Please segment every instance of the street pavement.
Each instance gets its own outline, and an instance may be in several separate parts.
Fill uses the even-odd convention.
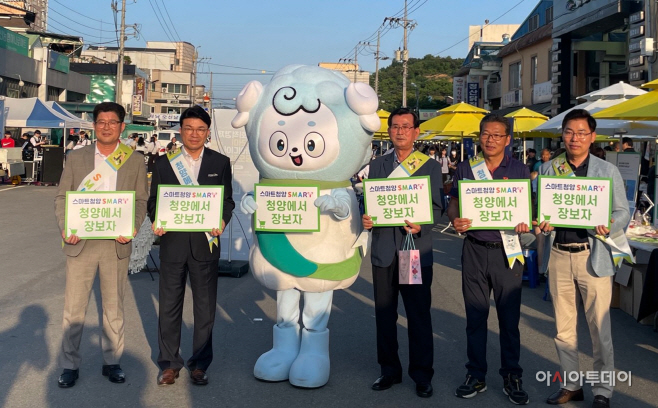
[[[204,387],[193,386],[184,370],[174,386],[160,387],[156,385],[158,279],[145,272],[130,276],[125,298],[125,351],[121,364],[127,375],[126,384],[113,384],[101,375],[100,326],[100,293],[97,281],[91,296],[81,347],[82,361],[78,383],[72,389],[59,389],[57,360],[62,334],[61,325],[65,279],[65,261],[55,220],[53,204],[56,187],[0,186],[0,229],[2,233],[0,274],[0,407],[303,407],[472,407],[476,406],[507,407],[513,406],[502,392],[502,379],[497,373],[500,362],[498,324],[492,299],[487,352],[489,365],[488,390],[468,401],[454,397],[454,389],[464,380],[466,356],[464,303],[461,292],[461,238],[451,233],[439,233],[447,219],[443,217],[436,226],[434,237],[434,273],[432,310],[435,354],[434,396],[423,400],[415,395],[413,381],[405,374],[403,382],[386,391],[372,391],[369,386],[380,375],[376,357],[374,309],[370,260],[364,261],[359,278],[351,288],[335,292],[330,327],[331,376],[328,385],[316,390],[298,389],[286,382],[270,383],[258,382],[253,376],[253,366],[259,355],[269,349],[276,310],[276,293],[259,285],[249,273],[241,278],[221,277],[214,334],[215,359],[208,372],[210,383]],[[616,407],[658,407],[658,334],[649,326],[640,325],[619,309],[611,309],[616,370],[631,372],[631,384],[618,382],[611,402]],[[538,371],[554,373],[559,369],[553,338],[555,330],[551,303],[543,300],[544,284],[531,290],[524,284],[520,329],[522,343],[521,364],[524,368],[524,387],[530,395],[530,406],[546,406],[544,399],[559,387],[535,380]],[[592,370],[592,351],[589,333],[581,310],[579,329],[581,371]],[[193,324],[191,294],[188,288],[181,347],[184,359],[191,354]],[[401,358],[405,368],[408,362],[407,322],[400,300],[399,337]],[[567,403],[564,407],[589,407],[592,400],[590,386],[585,384],[585,403]]]

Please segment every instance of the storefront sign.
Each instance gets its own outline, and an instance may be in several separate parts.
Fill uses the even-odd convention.
[[[545,81],[547,82],[538,83],[534,84],[533,88],[532,99],[532,103],[535,104],[541,103],[550,102],[553,94],[552,89],[552,81]]]
[[[468,92],[467,95],[467,103],[468,103],[474,106],[478,106],[479,100],[479,83],[475,82],[469,82],[467,85]]]
[[[599,225],[603,225],[609,228],[612,197],[612,180],[607,178],[560,177],[553,176],[538,176],[538,222],[548,221],[554,227],[561,227],[591,229]]]
[[[29,43],[28,38],[22,35],[13,32],[0,26],[0,48],[6,49],[20,54],[28,57]]]
[[[90,192],[66,191],[65,221],[65,232],[67,238],[74,234],[82,239],[115,239],[121,236],[132,239],[134,232],[134,212],[135,192]]]
[[[453,103],[459,103],[465,101],[464,94],[466,81],[466,77],[454,77],[453,80]]]
[[[641,161],[641,154],[637,152],[617,152],[617,166],[624,182],[627,199],[634,207],[637,197],[640,169]]]
[[[320,194],[320,187],[303,187],[279,185],[271,185],[255,184],[254,195],[258,208],[254,214],[254,227],[256,231],[301,232],[315,232],[320,230],[320,209],[313,204]]]
[[[132,98],[132,113],[134,116],[138,116],[142,115],[143,104],[142,103],[142,96],[140,95],[133,95]]]
[[[180,114],[155,113],[151,113],[149,116],[149,120],[156,120],[158,119],[162,121],[179,122],[180,120]]]
[[[166,231],[208,232],[215,228],[221,228],[223,205],[223,186],[192,185],[183,186],[179,185],[159,185],[155,219],[156,227],[161,227]]]
[[[529,180],[489,180],[483,181],[462,180],[458,181],[459,191],[460,217],[471,219],[471,230],[480,230],[493,229],[497,230],[514,229],[520,222],[531,226],[531,193]]]
[[[70,72],[70,60],[67,55],[61,54],[52,50],[48,50],[48,68],[61,72],[66,73]]]
[[[433,218],[431,188],[429,176],[416,177],[385,179],[370,179],[364,180],[364,195],[365,211],[372,219],[375,227],[384,226],[406,226],[405,219],[415,224],[433,224]]]

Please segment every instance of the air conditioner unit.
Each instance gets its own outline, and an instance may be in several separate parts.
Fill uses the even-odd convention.
[[[587,92],[591,92],[600,89],[599,83],[600,83],[599,77],[595,77],[587,77]]]

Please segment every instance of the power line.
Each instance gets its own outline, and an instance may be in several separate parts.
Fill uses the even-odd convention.
[[[101,29],[94,27],[88,26],[72,19],[69,17],[53,9],[49,10],[65,18],[75,22],[75,24],[80,25],[80,26],[94,30],[97,30],[101,32],[115,33],[115,31],[113,30],[107,30]]]
[[[103,23],[102,21],[85,15],[69,7],[57,0],[51,0],[58,4],[67,9],[71,11],[88,19],[93,20],[98,22]]]
[[[161,0],[162,4],[163,7],[166,13],[168,18],[171,23],[171,27],[173,28],[177,38],[178,38],[178,41],[181,41],[181,39],[176,29],[176,27],[169,14],[166,6],[164,0]],[[156,0],[156,4],[157,4],[157,0]]]
[[[171,35],[170,34],[165,27],[165,25],[162,20],[158,14],[154,5],[153,4],[152,0],[149,0],[149,4],[150,4],[155,16],[159,23],[162,29],[169,40],[171,42],[175,42]],[[156,0],[156,4],[157,6],[157,2]],[[158,8],[159,10],[159,5]]]
[[[51,20],[59,25],[73,32],[81,34],[84,36],[87,36],[97,38],[102,40],[103,38],[102,36],[98,36],[91,34],[86,33],[77,29],[66,26],[65,24],[55,19],[51,16],[49,16],[49,20]]]
[[[272,73],[273,73],[276,71],[251,68],[242,67],[226,65],[218,64],[216,63],[204,62],[205,64],[210,65],[216,66],[227,67],[231,68],[247,70],[258,71],[264,71]]]
[[[440,51],[436,54],[434,55],[438,56],[444,52],[449,50],[460,44],[475,35],[479,33],[476,32],[472,34],[445,49]],[[490,25],[494,23],[503,17],[525,1],[526,0],[521,0],[513,6],[500,16],[495,19],[489,23],[484,26],[489,25]]]

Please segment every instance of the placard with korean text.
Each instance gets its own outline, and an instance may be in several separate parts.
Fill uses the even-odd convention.
[[[419,176],[417,177],[377,179],[367,179],[363,181],[364,186],[363,190],[364,194],[365,213],[371,217],[375,227],[388,226],[406,226],[405,219],[415,224],[433,224],[431,185],[429,176]]]
[[[531,226],[531,193],[530,180],[461,180],[458,182],[459,192],[460,217],[471,219],[471,225],[470,230],[512,230],[521,222]]]
[[[256,231],[289,232],[316,232],[320,230],[320,209],[313,204],[319,196],[321,190],[316,186],[292,186],[264,184],[255,184],[254,195],[258,208],[254,214],[254,227]]]
[[[539,176],[538,185],[538,222],[548,221],[552,226],[557,227],[592,229],[599,225],[603,225],[609,228],[610,222],[612,195],[612,180],[607,178],[564,177],[550,176]]]
[[[155,223],[157,228],[161,227],[166,231],[205,232],[209,232],[214,228],[221,228],[223,205],[223,199],[224,187],[213,185],[190,185],[186,186],[176,185],[158,185],[158,197],[156,206]]]
[[[134,222],[135,193],[128,191],[91,191],[87,192],[67,191],[66,196],[65,219],[65,232],[67,238],[74,234],[82,239],[115,239],[121,236],[128,238],[133,237],[135,227]]]

